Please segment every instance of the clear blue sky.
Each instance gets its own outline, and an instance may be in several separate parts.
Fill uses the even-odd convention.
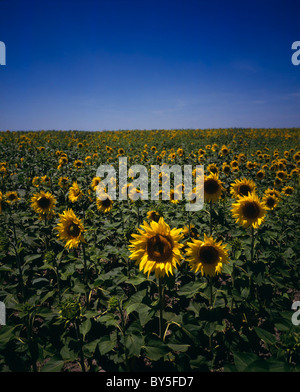
[[[292,64],[292,42],[300,40],[300,1],[296,0],[118,0],[0,0],[0,41],[6,42],[7,66],[0,66],[0,130],[38,130],[42,129],[85,130],[204,128],[246,127],[300,127],[300,67]]]

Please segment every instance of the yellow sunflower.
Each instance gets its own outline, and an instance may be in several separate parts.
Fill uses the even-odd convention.
[[[139,229],[138,227],[139,234],[132,234],[133,240],[130,241],[129,249],[131,253],[129,258],[136,261],[136,265],[139,265],[139,270],[144,272],[149,278],[150,273],[154,272],[157,278],[172,274],[179,264],[181,258],[181,254],[180,250],[183,245],[179,243],[180,239],[184,236],[181,233],[181,229],[174,228],[171,230],[169,225],[164,220],[162,216],[157,223],[153,220],[148,224],[145,220]]]
[[[159,218],[161,217],[160,213],[154,210],[150,210],[152,211],[148,211],[147,213],[147,217],[150,221],[154,220],[152,221],[158,222]]]
[[[251,226],[256,229],[263,221],[265,217],[266,211],[265,205],[259,199],[255,193],[251,193],[247,195],[249,196],[238,197],[238,201],[232,205],[232,213],[234,218],[236,218],[236,222],[240,224],[245,228]]]
[[[20,200],[20,198],[17,192],[15,191],[8,191],[10,192],[6,192],[5,196],[5,200],[8,204],[12,204]]]
[[[84,242],[83,234],[84,230],[84,227],[80,219],[77,217],[72,209],[68,209],[61,214],[59,214],[60,221],[55,229],[59,232],[57,235],[61,240],[66,241],[65,248],[76,248],[82,242]]]
[[[294,191],[294,187],[290,186],[286,186],[282,189],[281,194],[285,196],[290,196],[292,195]]]
[[[111,198],[110,198],[108,194],[106,194],[106,198],[102,197],[97,197],[96,204],[97,208],[100,212],[107,213],[111,210],[113,206],[113,202]],[[104,196],[104,193],[103,194]]]
[[[49,192],[47,192],[41,191],[41,192],[34,194],[31,199],[31,206],[36,213],[40,215],[40,218],[49,218],[53,215],[56,202],[56,200],[54,196]]]
[[[59,187],[63,189],[68,187],[69,185],[69,178],[67,177],[60,177],[58,181],[58,183]]]
[[[226,245],[222,245],[222,241],[216,242],[212,237],[208,237],[204,233],[204,241],[196,239],[192,239],[192,242],[187,242],[187,251],[186,249],[187,260],[190,266],[191,270],[195,272],[201,271],[202,276],[206,275],[211,276],[221,273],[222,268],[224,264],[228,264],[228,252],[226,249]]]
[[[69,200],[73,203],[77,201],[78,199],[82,197],[83,193],[78,185],[78,184],[75,180],[69,190]]]
[[[248,196],[249,193],[251,193],[255,192],[256,188],[254,181],[250,179],[243,178],[241,179],[236,179],[231,185],[230,192],[232,196],[232,197],[237,198],[240,196]]]
[[[204,176],[204,200],[207,202],[217,202],[221,196],[223,190],[224,191],[225,190],[223,186],[222,187],[222,183],[219,179],[218,175],[211,173],[210,175],[206,176]]]
[[[266,209],[269,210],[274,210],[277,206],[279,202],[279,199],[275,196],[271,194],[265,194],[262,199],[262,201],[264,204]]]

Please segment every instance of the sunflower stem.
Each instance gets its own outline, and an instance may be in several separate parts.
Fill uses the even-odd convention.
[[[86,295],[85,293],[86,299],[87,309],[89,306],[89,298],[88,291],[89,293],[88,286],[88,275],[87,264],[85,248],[85,244],[83,242],[82,245],[83,254],[84,268],[84,282],[86,290]]]
[[[21,263],[19,253],[17,247],[18,247],[17,242],[16,230],[15,225],[14,219],[10,215],[12,224],[14,239],[14,243],[15,243],[14,247],[16,258],[18,269],[18,277],[21,290],[22,299],[25,300],[24,287],[24,286]]]
[[[254,257],[254,229],[252,225],[251,230],[251,263],[253,263]]]
[[[210,224],[209,230],[209,234],[211,237],[212,233],[212,201],[210,201],[209,204],[210,216],[210,220],[209,224]]]
[[[159,336],[162,340],[163,336],[163,312],[164,308],[163,291],[161,277],[158,278],[159,294],[160,307],[159,314]]]

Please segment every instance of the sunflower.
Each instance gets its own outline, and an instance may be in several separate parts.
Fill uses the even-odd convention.
[[[282,189],[281,194],[285,196],[290,196],[292,195],[294,191],[294,187],[290,186],[286,186]]]
[[[227,146],[225,145],[224,144],[221,148],[220,153],[221,156],[225,156],[229,154],[229,150]]]
[[[33,177],[32,181],[32,185],[35,187],[39,187],[40,185],[40,178],[38,176],[34,176],[36,177]]]
[[[273,195],[269,194],[265,194],[262,199],[262,201],[264,204],[266,209],[269,210],[274,210],[277,206],[279,202],[279,199]]]
[[[98,186],[101,181],[102,181],[100,177],[97,176],[93,178],[91,184],[91,188],[95,191],[97,186]]]
[[[204,176],[204,200],[207,202],[217,202],[221,196],[223,190],[224,191],[225,190],[223,186],[222,187],[222,183],[219,179],[218,175],[211,173],[210,175],[206,176]]]
[[[69,190],[69,200],[73,203],[77,201],[78,199],[82,197],[83,193],[79,187],[77,182],[75,180]]]
[[[255,193],[251,193],[247,195],[249,196],[238,197],[238,201],[232,205],[232,213],[234,218],[236,218],[236,222],[240,224],[244,227],[252,226],[253,228],[257,228],[263,221],[265,217],[266,211],[264,204],[259,199]]]
[[[59,232],[57,235],[61,240],[66,241],[65,248],[77,248],[80,243],[84,241],[83,235],[84,227],[80,219],[77,217],[72,209],[68,209],[61,214],[59,214],[60,221],[56,228]]]
[[[81,160],[75,160],[74,163],[74,167],[78,169],[82,168],[83,166],[83,161]]]
[[[150,273],[154,272],[157,278],[162,277],[169,274],[173,275],[174,269],[176,269],[181,257],[180,249],[184,245],[179,243],[179,241],[183,236],[180,229],[173,228],[171,231],[170,226],[164,221],[162,216],[157,223],[152,220],[149,225],[145,220],[139,229],[138,227],[139,234],[132,234],[133,240],[130,241],[129,249],[131,253],[129,258],[136,261],[136,265],[139,265],[139,270],[144,272],[149,278]]]
[[[60,177],[58,181],[58,186],[63,189],[68,187],[69,185],[69,178],[67,177]]]
[[[217,174],[219,173],[219,169],[217,165],[213,163],[212,163],[208,165],[207,168],[208,173],[212,173]]]
[[[161,217],[160,213],[154,210],[152,210],[147,212],[147,217],[150,221],[154,220],[152,221],[158,222],[160,217]]]
[[[15,191],[8,191],[10,192],[6,192],[5,196],[5,200],[8,204],[12,204],[20,200],[18,193]]]
[[[192,239],[192,242],[187,242],[187,251],[186,249],[187,260],[190,266],[191,270],[195,272],[201,271],[202,277],[203,275],[214,276],[220,273],[224,264],[228,264],[228,252],[226,249],[226,245],[222,245],[222,241],[216,242],[212,237],[208,237],[204,233],[204,241],[196,239]]]
[[[282,170],[278,170],[276,173],[276,177],[283,181],[287,178],[288,173],[286,171]]]
[[[47,192],[41,191],[41,192],[34,194],[32,198],[31,199],[31,206],[36,213],[39,214],[40,218],[50,218],[53,214],[56,201],[55,197],[49,192]]]
[[[106,198],[102,196],[103,197],[97,197],[96,204],[97,208],[100,212],[107,213],[112,210],[113,202],[111,198],[110,198],[108,194],[106,194]],[[101,194],[104,195],[104,193]]]
[[[236,179],[231,185],[230,192],[232,196],[232,197],[237,198],[240,196],[248,196],[249,193],[251,193],[255,192],[256,188],[254,181],[250,179],[243,178],[241,179]]]
[[[264,194],[266,195],[270,195],[276,197],[277,199],[281,199],[280,198],[281,195],[279,191],[273,188],[273,189],[271,188],[269,188],[265,190]]]
[[[174,204],[178,204],[181,199],[182,194],[177,191],[178,190],[171,189],[170,192],[170,202]]]
[[[264,178],[265,176],[265,171],[263,170],[258,170],[256,174],[256,178],[260,180]]]
[[[231,169],[230,165],[228,163],[224,162],[222,165],[222,170],[225,175],[228,175],[230,173]]]

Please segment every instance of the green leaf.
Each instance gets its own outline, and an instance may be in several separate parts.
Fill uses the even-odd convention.
[[[58,356],[54,356],[41,368],[41,372],[58,372],[62,369],[64,365],[64,361],[59,357]]]
[[[124,336],[124,344],[128,351],[129,356],[138,356],[140,353],[142,345],[143,347],[144,340],[142,335],[130,334]]]
[[[189,349],[190,345],[186,344],[170,344],[172,343],[168,344],[168,347],[171,348],[172,351],[179,352],[185,352]]]
[[[256,333],[258,337],[266,343],[272,345],[276,343],[276,339],[274,335],[271,333],[263,329],[258,327],[254,327]]]
[[[259,359],[257,355],[253,353],[237,352],[233,352],[234,361],[237,371],[241,372],[245,371],[248,366],[252,363]]]
[[[82,333],[83,337],[84,340],[86,335],[90,330],[91,328],[91,321],[89,318],[85,320],[80,326],[80,332]]]
[[[101,355],[104,355],[113,350],[116,344],[116,340],[112,339],[112,341],[109,336],[104,336],[100,338],[98,344],[98,348],[100,352]]]

